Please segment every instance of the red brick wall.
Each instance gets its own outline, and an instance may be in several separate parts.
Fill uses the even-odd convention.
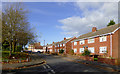
[[[118,31],[116,31],[112,36],[112,56],[116,58],[118,58]]]
[[[112,37],[112,49],[113,53],[112,51],[113,58],[114,56],[117,60],[117,64],[119,64],[120,66],[120,29],[114,33]]]
[[[75,36],[74,38],[70,40],[70,41],[66,43],[66,53],[67,53],[71,52],[69,51],[72,50],[72,45],[71,41],[77,38]]]
[[[77,41],[77,45],[75,46],[74,47],[74,42],[72,43],[73,47],[74,48],[72,49],[77,48],[77,54],[80,54],[79,49],[82,48],[84,47],[82,46],[94,47],[94,52],[96,53],[90,53],[92,54],[105,55],[103,53],[99,53],[99,47],[106,46],[107,47],[108,55],[109,57],[110,55],[110,35],[107,35],[107,41],[103,42],[100,42],[99,37],[97,37],[95,38],[95,42],[93,43],[88,43],[88,39],[85,40],[85,44],[80,45],[79,42],[80,41]]]
[[[108,64],[115,65],[115,59],[102,58],[98,58],[98,62],[104,63]]]
[[[120,66],[120,28],[118,31],[118,60],[119,58],[118,62]],[[120,27],[120,26],[119,25],[119,27]]]

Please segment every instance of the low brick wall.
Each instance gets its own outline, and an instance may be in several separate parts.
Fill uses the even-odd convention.
[[[98,62],[104,63],[112,65],[115,65],[115,59],[103,58],[98,58]]]
[[[94,61],[94,57],[84,56],[80,56],[79,58],[83,60]]]

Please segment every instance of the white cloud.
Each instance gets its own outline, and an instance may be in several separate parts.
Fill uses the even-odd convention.
[[[91,2],[87,3],[81,2],[76,2],[74,5],[79,9],[83,11],[82,16],[84,17],[77,16],[73,16],[63,19],[62,19],[58,21],[64,25],[60,26],[60,27],[64,32],[65,34],[74,35],[78,35],[83,34],[89,32],[93,31],[91,30],[93,26],[97,27],[98,29],[106,27],[108,23],[111,19],[114,19],[117,24],[118,20],[118,4],[117,2],[105,3],[101,2],[103,3],[98,2],[100,3]]]
[[[120,0],[0,0],[3,2],[77,2],[75,1],[80,2],[118,2]]]

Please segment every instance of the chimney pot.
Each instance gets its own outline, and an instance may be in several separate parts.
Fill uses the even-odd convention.
[[[92,29],[92,32],[96,32],[97,30],[96,26],[95,28],[94,26]]]
[[[63,39],[66,40],[66,38]]]
[[[54,42],[53,41],[53,43],[54,43]]]

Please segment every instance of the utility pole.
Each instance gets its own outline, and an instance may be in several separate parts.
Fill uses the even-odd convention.
[[[45,39],[44,41],[44,47],[45,45]]]
[[[44,41],[44,48],[45,46],[45,39]],[[44,52],[47,52],[47,48],[46,51]]]

